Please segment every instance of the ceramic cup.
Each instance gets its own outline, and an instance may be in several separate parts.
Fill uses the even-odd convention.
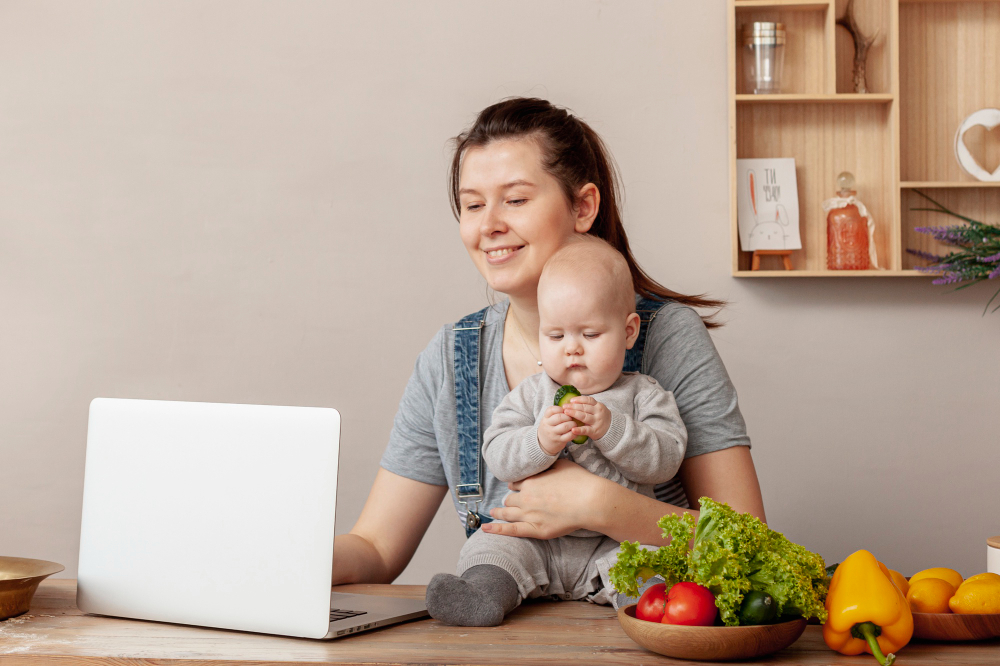
[[[987,571],[993,573],[1000,575],[1000,536],[995,536],[987,539]]]

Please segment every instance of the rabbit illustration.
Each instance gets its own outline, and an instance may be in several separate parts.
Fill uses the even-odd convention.
[[[750,197],[753,209],[755,224],[751,230],[749,238],[749,249],[785,249],[787,236],[786,229],[790,223],[786,208],[781,204],[777,204],[774,220],[761,221],[758,215],[756,200],[755,173],[751,169],[748,173],[748,182]]]

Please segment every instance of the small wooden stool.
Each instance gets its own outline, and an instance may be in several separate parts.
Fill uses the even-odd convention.
[[[790,259],[791,250],[757,250],[753,252],[751,270],[754,271],[759,270],[760,266],[760,256],[781,256],[785,270],[793,270],[793,269]]]

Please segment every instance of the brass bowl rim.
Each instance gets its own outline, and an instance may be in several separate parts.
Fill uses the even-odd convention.
[[[13,565],[26,565],[34,567],[31,574],[8,578],[0,578],[0,587],[5,584],[29,581],[35,579],[43,579],[49,576],[64,570],[66,567],[58,563],[46,560],[27,558],[0,556],[0,576]]]

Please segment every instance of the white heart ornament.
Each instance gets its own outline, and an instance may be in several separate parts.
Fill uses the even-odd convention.
[[[984,108],[973,113],[966,118],[958,129],[955,138],[955,152],[958,163],[968,174],[981,181],[988,182],[1000,182],[1000,165],[992,172],[986,171],[972,155],[964,141],[964,134],[973,127],[981,126],[989,131],[1000,125],[1000,109],[994,108]]]

